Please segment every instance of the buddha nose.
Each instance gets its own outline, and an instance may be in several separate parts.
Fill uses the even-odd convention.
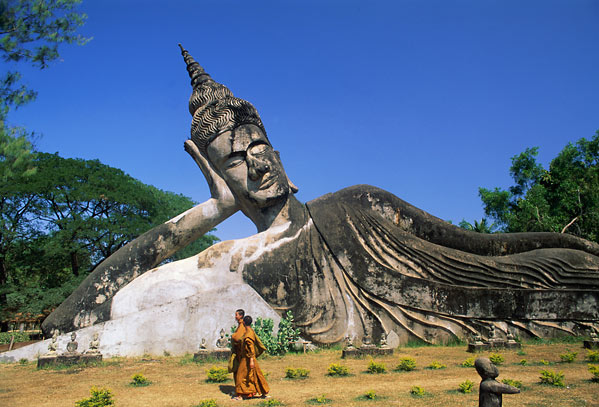
[[[263,175],[270,171],[270,166],[268,163],[257,158],[248,156],[248,164],[249,176],[252,181],[256,181],[260,179]]]

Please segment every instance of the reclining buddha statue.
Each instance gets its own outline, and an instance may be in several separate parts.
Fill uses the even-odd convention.
[[[295,198],[296,186],[290,181],[253,104],[234,96],[227,87],[217,82],[181,47],[193,89],[188,105],[192,118],[190,139],[185,142],[185,149],[198,165],[210,188],[211,198],[132,241],[101,263],[88,277],[43,323],[44,332],[69,331],[101,323],[219,287],[244,287],[280,315],[290,309],[304,337],[318,343],[338,343],[348,336],[377,340],[392,331],[403,341],[416,340],[437,343],[475,335],[487,336],[491,329],[526,337],[581,334],[593,328],[599,319],[599,245],[571,235],[552,233],[481,234],[460,229],[429,214],[376,187],[358,184],[302,204]],[[239,210],[255,224],[259,233],[248,238],[218,243],[190,259],[159,265],[167,258]],[[234,293],[219,300],[231,310],[238,308]]]

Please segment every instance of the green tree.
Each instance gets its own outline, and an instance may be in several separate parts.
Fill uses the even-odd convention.
[[[2,317],[19,312],[39,313],[58,304],[72,292],[92,268],[130,241],[155,226],[191,208],[195,203],[187,197],[146,185],[117,169],[103,164],[97,160],[65,159],[56,154],[38,153],[35,162],[36,172],[17,183],[3,196],[16,209],[2,212],[6,225],[20,224],[12,235],[10,243],[0,247],[3,251],[4,277],[3,292],[7,295]],[[218,240],[216,236],[207,234],[173,256],[170,260],[191,256],[208,247]]]
[[[480,222],[474,219],[474,224],[470,223],[463,219],[458,225],[459,227],[463,229],[480,233],[494,233],[496,227],[495,223],[489,225],[487,219],[483,217]]]
[[[590,141],[584,138],[573,144],[569,143],[551,162],[547,171],[536,160],[538,148],[530,148],[512,158],[511,174],[515,184],[507,190],[479,188],[479,192],[487,216],[495,220],[503,231],[512,232],[527,232],[540,231],[568,233],[594,241],[599,242],[599,130]]]
[[[82,44],[88,40],[76,34],[76,30],[83,24],[86,16],[75,11],[81,0],[0,0],[0,55],[6,64],[6,71],[0,78],[0,310],[7,306],[7,291],[8,271],[6,265],[7,255],[16,239],[23,238],[25,231],[30,229],[27,222],[27,214],[36,201],[18,186],[25,178],[36,170],[31,164],[34,158],[31,145],[24,129],[7,126],[6,120],[10,107],[17,108],[34,99],[37,93],[20,83],[21,75],[16,68],[19,63],[28,63],[43,69],[59,57],[58,48],[60,44],[77,42]],[[6,330],[7,324],[3,322],[0,326],[0,330]]]

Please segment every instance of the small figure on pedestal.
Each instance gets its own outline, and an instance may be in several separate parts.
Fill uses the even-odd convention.
[[[204,338],[203,337],[199,346],[199,349],[202,350],[207,350],[206,339]]]
[[[48,356],[52,356],[57,354],[57,346],[58,330],[54,330],[54,332],[50,343],[48,346],[48,353],[45,354]]]
[[[96,331],[96,333],[94,333],[92,341],[89,344],[89,349],[84,353],[89,354],[98,354],[100,353],[99,348],[100,343],[99,340],[99,335]]]
[[[352,338],[348,335],[345,338],[345,349],[351,350],[355,349],[355,346],[353,344]]]
[[[225,337],[225,332],[223,328],[222,330],[221,328],[219,340],[218,338],[216,342],[216,347],[220,349],[227,348],[229,348],[229,339]]]
[[[76,334],[74,331],[71,335],[71,340],[67,345],[67,350],[66,354],[76,354],[77,352],[78,344],[75,340],[77,335]]]
[[[376,345],[372,344],[372,342],[369,334],[367,332],[362,339],[362,344],[360,348],[363,349],[376,348]]]
[[[495,380],[499,374],[498,368],[486,357],[476,358],[475,365],[476,370],[483,380],[481,381],[479,391],[479,407],[502,407],[502,394],[515,394],[520,393],[519,389],[513,386],[508,385]]]
[[[387,335],[385,332],[381,337],[380,344],[380,348],[389,348],[389,346],[387,344]]]
[[[595,326],[591,326],[589,336],[590,340],[584,340],[583,344],[584,348],[589,349],[599,349],[599,338],[597,334]]]

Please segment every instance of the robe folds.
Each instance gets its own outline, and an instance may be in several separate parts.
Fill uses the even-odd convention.
[[[237,386],[236,373],[236,369],[238,368],[241,358],[242,341],[245,334],[245,325],[242,323],[238,325],[236,330],[231,337],[231,351],[234,356],[235,360],[232,367],[234,368],[233,372],[235,383]]]
[[[291,310],[304,336],[318,343],[340,342],[347,334],[359,338],[366,334],[376,340],[393,330],[404,342],[416,339],[431,343],[440,343],[479,334],[486,337],[492,329],[505,335],[508,331],[522,337],[539,337],[583,334],[599,323],[599,245],[571,235],[547,233],[482,234],[463,230],[431,215],[378,188],[366,185],[357,185],[319,198],[305,205],[304,222],[272,249],[252,258],[243,265],[243,278],[279,313]]]
[[[257,357],[257,346],[258,340],[255,333],[251,327],[245,327],[244,335],[239,343],[240,357],[238,370],[234,373],[235,379],[235,386],[237,395],[252,395],[257,394],[264,395],[269,392],[269,387],[256,359]],[[250,360],[254,358],[254,368],[250,368]]]

